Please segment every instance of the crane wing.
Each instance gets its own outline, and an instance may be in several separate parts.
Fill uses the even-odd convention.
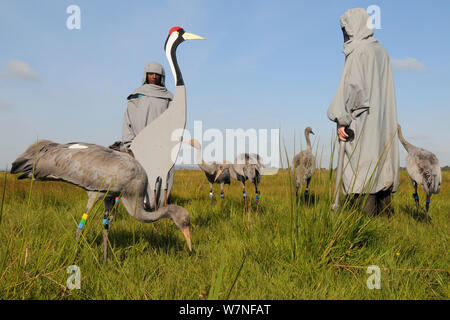
[[[133,158],[126,154],[103,147],[98,145],[85,143],[71,143],[67,144],[47,143],[44,144],[40,143],[31,145],[25,152],[14,161],[11,171],[13,173],[24,173],[18,178],[31,178],[34,165],[34,177],[39,180],[49,180],[64,181],[79,186],[88,191],[104,191],[119,192],[123,186],[121,185],[127,182],[131,179],[137,177],[142,169]]]

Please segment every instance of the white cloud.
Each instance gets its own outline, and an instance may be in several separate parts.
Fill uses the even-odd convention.
[[[17,59],[13,59],[5,66],[6,72],[0,73],[1,78],[13,79],[17,79],[31,81],[39,81],[40,78],[36,72],[32,70],[32,69],[27,62],[21,61]]]
[[[426,70],[426,66],[419,62],[416,58],[407,57],[403,59],[391,59],[391,62],[394,69],[399,70],[408,70],[419,71]]]

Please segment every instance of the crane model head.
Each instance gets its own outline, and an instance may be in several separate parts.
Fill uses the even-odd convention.
[[[191,33],[185,32],[184,29],[178,26],[170,28],[169,34],[166,40],[164,47],[165,52],[171,68],[172,72],[175,76],[175,80],[176,86],[180,86],[184,84],[179,67],[177,62],[176,55],[176,50],[179,44],[187,40],[204,40],[205,38]]]

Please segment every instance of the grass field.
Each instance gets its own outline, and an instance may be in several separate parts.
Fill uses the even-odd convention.
[[[225,189],[226,199],[210,202],[208,185],[202,171],[178,170],[175,175],[175,183],[171,201],[188,209],[191,216],[191,232],[193,251],[189,252],[181,233],[171,221],[146,224],[135,221],[121,205],[110,230],[111,257],[107,265],[103,263],[101,231],[102,227],[103,205],[100,201],[91,213],[81,240],[81,246],[76,256],[74,233],[86,205],[87,197],[83,190],[66,183],[19,181],[16,176],[0,173],[1,210],[0,223],[0,299],[448,299],[450,295],[449,223],[450,213],[450,174],[444,171],[441,194],[431,197],[431,224],[414,216],[415,206],[412,196],[413,190],[405,171],[401,172],[401,185],[393,200],[395,215],[390,218],[383,216],[372,218],[364,216],[356,210],[344,209],[336,213],[330,211],[332,181],[328,170],[317,170],[310,186],[312,197],[310,203],[296,203],[293,199],[288,170],[281,171],[276,175],[263,177],[261,185],[261,211],[255,212],[253,186],[249,186],[247,191],[254,209],[244,214],[240,185],[235,181]],[[381,268],[381,290],[368,290],[366,283],[369,275],[366,270],[372,264]],[[79,266],[81,273],[81,289],[67,290],[66,283],[69,276],[66,269],[71,265]],[[421,189],[422,217],[424,213],[424,195]]]

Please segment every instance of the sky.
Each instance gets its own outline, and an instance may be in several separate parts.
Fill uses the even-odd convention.
[[[216,0],[126,1],[121,2],[76,0],[45,1],[5,0],[0,2],[0,170],[9,169],[13,160],[37,139],[48,139],[61,143],[80,141],[107,146],[120,139],[127,96],[140,85],[145,63],[152,61],[160,62],[167,70],[166,86],[173,92],[174,82],[163,48],[169,29],[179,25],[189,32],[206,37],[205,41],[189,41],[180,45],[177,53],[187,92],[187,130],[193,133],[194,121],[202,121],[203,130],[216,128],[225,134],[225,129],[279,129],[290,159],[305,143],[303,133],[305,126],[311,126],[316,134],[312,140],[326,168],[336,125],[325,115],[337,87],[344,66],[343,39],[338,18],[349,8],[378,6],[380,27],[374,35],[388,52],[393,65],[398,117],[405,137],[410,143],[435,152],[442,166],[450,165],[450,36],[449,1],[317,1]],[[80,7],[80,29],[69,29],[66,23],[71,14],[65,11],[71,4]],[[402,166],[407,154],[400,144]]]

